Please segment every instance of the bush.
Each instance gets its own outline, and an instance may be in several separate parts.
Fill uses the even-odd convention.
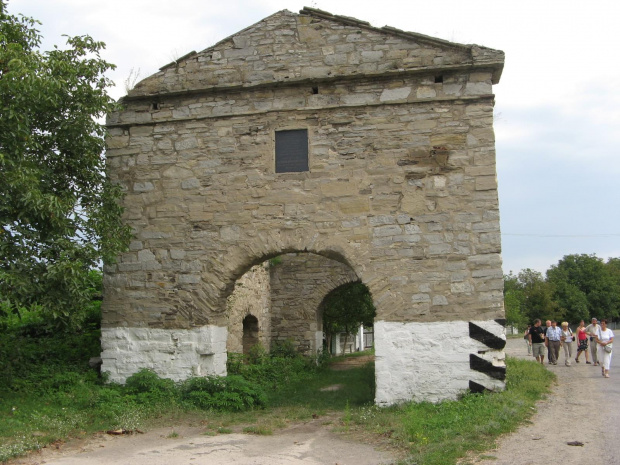
[[[226,377],[201,377],[191,378],[184,382],[180,387],[182,399],[201,409],[212,410],[242,411],[254,408],[263,408],[266,404],[266,396],[262,389],[246,380],[240,376],[232,375]]]
[[[263,346],[259,343],[258,343],[251,347],[247,355],[245,355],[248,364],[263,364],[269,359],[270,355]]]
[[[175,390],[175,383],[171,379],[161,378],[152,370],[148,369],[142,369],[128,378],[127,378],[125,386],[129,394],[162,393],[173,394]]]
[[[89,358],[99,355],[101,351],[100,344],[100,331],[96,328],[77,330],[55,330],[44,321],[29,320],[12,325],[1,332],[0,345],[0,389],[9,389],[15,391],[32,391],[37,392],[48,389],[50,382],[60,382],[66,384],[67,380],[52,381],[56,374],[68,372],[91,376],[96,374],[88,365]]]
[[[327,367],[332,357],[331,353],[327,350],[323,350],[319,352],[318,352],[316,356],[316,363],[319,368],[323,368]]]
[[[283,341],[276,341],[273,346],[271,350],[271,357],[291,358],[295,358],[300,357],[300,355],[296,348],[293,339],[287,339]]]

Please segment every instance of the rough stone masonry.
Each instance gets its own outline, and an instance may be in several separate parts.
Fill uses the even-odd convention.
[[[306,7],[298,14],[283,10],[200,52],[189,53],[136,85],[123,100],[124,109],[108,116],[108,168],[110,176],[125,189],[125,219],[136,234],[129,251],[105,268],[102,343],[103,370],[120,383],[144,366],[173,379],[226,372],[228,323],[226,303],[238,279],[255,265],[278,255],[297,252],[313,253],[341,263],[370,289],[376,306],[376,404],[387,405],[407,400],[453,400],[466,390],[503,389],[505,374],[501,252],[494,141],[492,85],[499,82],[504,62],[503,52],[475,45],[462,45],[388,27],[376,28],[362,21]]]

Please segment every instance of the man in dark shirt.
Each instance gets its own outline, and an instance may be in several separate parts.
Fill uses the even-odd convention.
[[[530,328],[529,335],[529,339],[532,345],[533,356],[537,358],[535,359],[542,364],[544,360],[545,346],[545,334],[543,329],[541,326],[541,320],[537,318],[534,322],[534,326]]]

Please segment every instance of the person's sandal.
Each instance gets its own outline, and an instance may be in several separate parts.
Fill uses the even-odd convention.
[[[586,364],[591,364],[591,362],[590,361],[586,361]]]

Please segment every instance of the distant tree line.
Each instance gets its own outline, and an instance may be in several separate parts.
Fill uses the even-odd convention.
[[[522,270],[516,275],[511,272],[504,276],[504,300],[507,323],[522,328],[535,319],[554,319],[558,321],[567,321],[573,325],[583,319],[587,321],[594,317],[599,319],[604,318],[617,320],[620,315],[620,258],[611,258],[605,261],[593,254],[573,254],[564,256],[558,263],[547,270],[545,274],[529,269]]]

